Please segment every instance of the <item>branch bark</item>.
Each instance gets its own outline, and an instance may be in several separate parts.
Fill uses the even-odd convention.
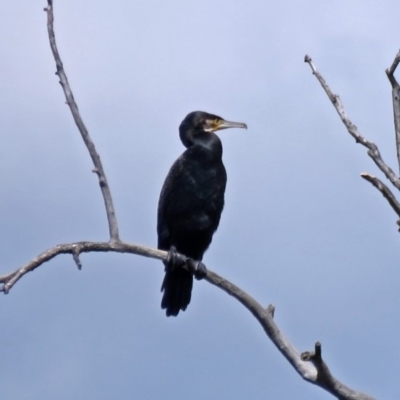
[[[54,30],[53,0],[48,0],[48,6],[44,9],[47,14],[47,26],[50,45],[56,64],[56,75],[58,75],[63,90],[66,98],[66,102],[70,109],[75,122],[92,159],[94,166],[93,172],[97,174],[102,195],[104,200],[109,227],[110,241],[114,242],[119,240],[119,233],[117,220],[110,189],[101,161],[100,157],[96,150],[95,146],[81,117],[71,89],[57,48]]]
[[[383,160],[380,154],[378,147],[373,143],[364,138],[357,128],[347,116],[344,108],[339,96],[332,93],[324,78],[318,71],[310,56],[306,55],[304,61],[310,65],[312,71],[330,99],[341,119],[351,136],[355,138],[356,142],[368,148],[368,154],[373,160],[378,167],[395,187],[400,191],[400,179],[393,171]],[[396,143],[397,155],[400,168],[400,88],[394,76],[394,73],[400,61],[400,50],[396,56],[390,68],[386,69],[386,73],[392,86],[392,96],[394,115],[394,121],[396,137]],[[361,177],[372,184],[379,190],[399,217],[400,217],[400,204],[389,188],[380,180],[376,177],[368,173],[362,173]],[[396,225],[400,226],[400,220],[398,220]]]
[[[310,361],[314,365],[317,370],[317,381],[326,388],[327,391],[336,396],[338,392],[340,394],[339,399],[369,400],[373,399],[371,397],[360,392],[356,392],[342,384],[333,377],[328,367],[322,358],[322,347],[320,342],[315,342],[315,350],[312,352],[305,352],[301,354],[301,359],[305,361]]]
[[[351,136],[355,138],[356,142],[368,148],[368,154],[373,160],[378,167],[395,187],[400,190],[400,182],[399,178],[388,165],[384,162],[376,145],[364,138],[346,114],[342,103],[339,96],[332,93],[325,80],[319,72],[309,56],[306,55],[304,61],[309,64],[313,73],[323,88],[339,115],[341,119]],[[400,50],[396,55],[392,64],[386,71],[387,76],[392,86],[392,97],[397,155],[400,171],[400,87],[394,75],[395,72],[400,62]],[[380,191],[395,212],[400,218],[400,203],[396,198],[388,187],[378,178],[368,173],[362,173],[361,177],[369,182]],[[317,342],[315,346],[315,351],[311,353],[309,352],[302,354],[302,359],[311,361],[318,370],[318,375],[326,376],[323,381],[330,382],[332,378],[328,368],[323,361],[321,355],[321,345]],[[398,220],[396,225],[400,226],[400,220]]]
[[[398,83],[394,76],[394,73],[400,61],[400,50],[395,57],[391,67],[386,70],[386,73],[392,87],[392,98],[394,118],[395,134],[396,143],[397,155],[399,166],[399,172],[400,170],[400,88]]]
[[[29,272],[34,270],[43,264],[49,261],[60,254],[71,254],[79,269],[81,268],[81,264],[79,257],[81,253],[98,252],[113,252],[134,254],[161,260],[167,260],[168,252],[139,245],[126,243],[119,240],[120,241],[98,242],[91,242],[85,241],[68,244],[63,244],[57,245],[43,252],[23,266],[5,275],[0,276],[0,283],[4,283],[2,287],[0,287],[0,292],[7,294],[17,281]]]
[[[325,80],[319,72],[312,61],[311,57],[306,54],[304,61],[309,64],[313,73],[323,88],[336,110],[349,133],[356,141],[356,143],[360,143],[368,149],[368,154],[373,160],[378,167],[396,188],[400,190],[400,180],[391,168],[383,161],[378,148],[375,144],[367,140],[358,130],[357,126],[354,125],[346,113],[343,105],[339,96],[332,93],[332,92]]]
[[[81,268],[80,254],[92,252],[110,252],[129,253],[153,258],[161,260],[166,260],[168,256],[167,252],[139,245],[126,243],[119,239],[118,227],[109,186],[98,154],[80,115],[65,73],[56,45],[54,31],[53,0],[48,0],[48,6],[45,10],[47,14],[47,22],[50,44],[56,64],[58,76],[73,117],[93,161],[103,196],[109,225],[110,237],[110,242],[80,242],[58,245],[45,251],[23,266],[7,274],[0,277],[0,281],[3,285],[0,290],[6,294],[22,277],[60,254],[71,254],[76,265]],[[235,298],[251,312],[261,325],[269,338],[302,378],[326,390],[338,399],[355,400],[373,400],[372,397],[348,388],[332,376],[326,364],[322,361],[320,345],[313,353],[300,353],[281,331],[273,320],[275,308],[270,304],[266,309],[248,294],[237,286],[212,271],[208,270],[205,280],[226,292]],[[373,152],[376,164],[383,163],[375,153],[373,146],[359,135],[355,127],[350,123],[349,128],[353,136],[369,148],[369,152]],[[390,175],[395,173],[388,171]]]
[[[381,181],[376,177],[365,172],[361,174],[362,178],[369,182],[375,187],[379,190],[399,217],[400,217],[400,204],[395,197],[388,187]],[[399,225],[399,220],[398,223]]]

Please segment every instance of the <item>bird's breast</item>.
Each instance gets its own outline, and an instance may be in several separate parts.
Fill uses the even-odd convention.
[[[221,157],[216,157],[207,150],[203,149],[188,149],[176,162],[172,167],[165,182],[160,198],[158,219],[159,245],[167,249],[172,245],[176,246],[179,251],[198,260],[211,242],[212,236],[219,224],[220,218],[224,205],[224,195],[226,183],[226,172]]]

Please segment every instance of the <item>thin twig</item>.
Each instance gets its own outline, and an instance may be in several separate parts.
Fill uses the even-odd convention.
[[[392,88],[392,99],[394,119],[395,133],[396,145],[397,155],[399,166],[399,172],[400,170],[400,88],[398,83],[394,76],[394,73],[400,61],[400,50],[396,56],[390,68],[387,69],[386,72],[388,78],[391,84]]]
[[[266,311],[270,314],[272,318],[274,318],[275,310],[275,309],[274,305],[270,304],[266,307]]]
[[[383,160],[380,154],[378,147],[373,143],[364,138],[346,114],[346,113],[340,98],[338,95],[333,94],[322,75],[318,71],[311,59],[308,55],[306,55],[304,61],[310,65],[313,73],[316,77],[325,91],[351,136],[356,140],[356,143],[360,143],[368,149],[368,154],[373,160],[378,167],[396,188],[400,190],[400,180],[394,172]]]
[[[395,197],[388,187],[381,181],[376,177],[367,173],[363,172],[365,173],[361,173],[361,177],[369,182],[379,190],[386,199],[392,208],[400,218],[400,204]]]
[[[54,29],[53,0],[48,0],[48,7],[44,9],[47,14],[47,24],[50,46],[56,63],[57,73],[66,98],[66,102],[68,105],[84,142],[91,156],[99,182],[105,205],[109,227],[110,241],[119,241],[119,237],[118,226],[110,189],[101,161],[100,157],[96,150],[95,146],[90,137],[87,129],[81,117],[66,75],[56,44]]]
[[[82,253],[97,252],[108,252],[127,253],[134,254],[161,260],[167,260],[168,252],[134,244],[130,244],[122,241],[112,242],[92,242],[84,241],[68,244],[63,244],[55,246],[43,252],[23,266],[12,272],[2,276],[0,276],[0,283],[4,283],[2,287],[0,287],[0,292],[8,293],[15,283],[27,273],[32,271],[60,254],[71,254],[78,267],[81,267],[79,256]]]
[[[397,67],[400,62],[400,50],[396,55],[391,66],[386,71],[386,73],[393,87],[394,86],[398,85],[398,84],[394,76],[394,73],[397,68]]]

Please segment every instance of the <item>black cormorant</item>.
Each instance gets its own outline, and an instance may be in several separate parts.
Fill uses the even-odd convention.
[[[227,178],[226,172],[222,160],[222,145],[220,139],[214,132],[220,130],[230,128],[247,128],[246,124],[226,121],[218,116],[204,112],[197,111],[188,114],[179,127],[180,138],[183,144],[187,149],[173,164],[168,174],[161,191],[158,207],[158,248],[170,252],[169,261],[165,263],[165,276],[161,288],[164,292],[161,305],[166,311],[167,316],[177,316],[180,310],[185,310],[190,301],[193,282],[193,273],[183,268],[181,264],[188,264],[190,270],[196,269],[200,265],[204,267],[200,262],[204,253],[212,241],[212,236],[219,224],[221,214],[224,204],[224,195]],[[175,259],[176,252],[188,257],[187,262]]]

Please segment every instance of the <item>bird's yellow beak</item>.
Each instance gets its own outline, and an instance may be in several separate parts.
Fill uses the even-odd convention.
[[[242,128],[247,129],[247,125],[244,123],[229,121],[228,121],[221,119],[216,119],[214,120],[208,121],[208,124],[210,128],[209,131],[214,132],[225,129],[232,128]]]
[[[216,131],[219,130],[231,128],[240,128],[247,129],[247,125],[245,123],[228,121],[224,120],[219,120],[217,124]]]

